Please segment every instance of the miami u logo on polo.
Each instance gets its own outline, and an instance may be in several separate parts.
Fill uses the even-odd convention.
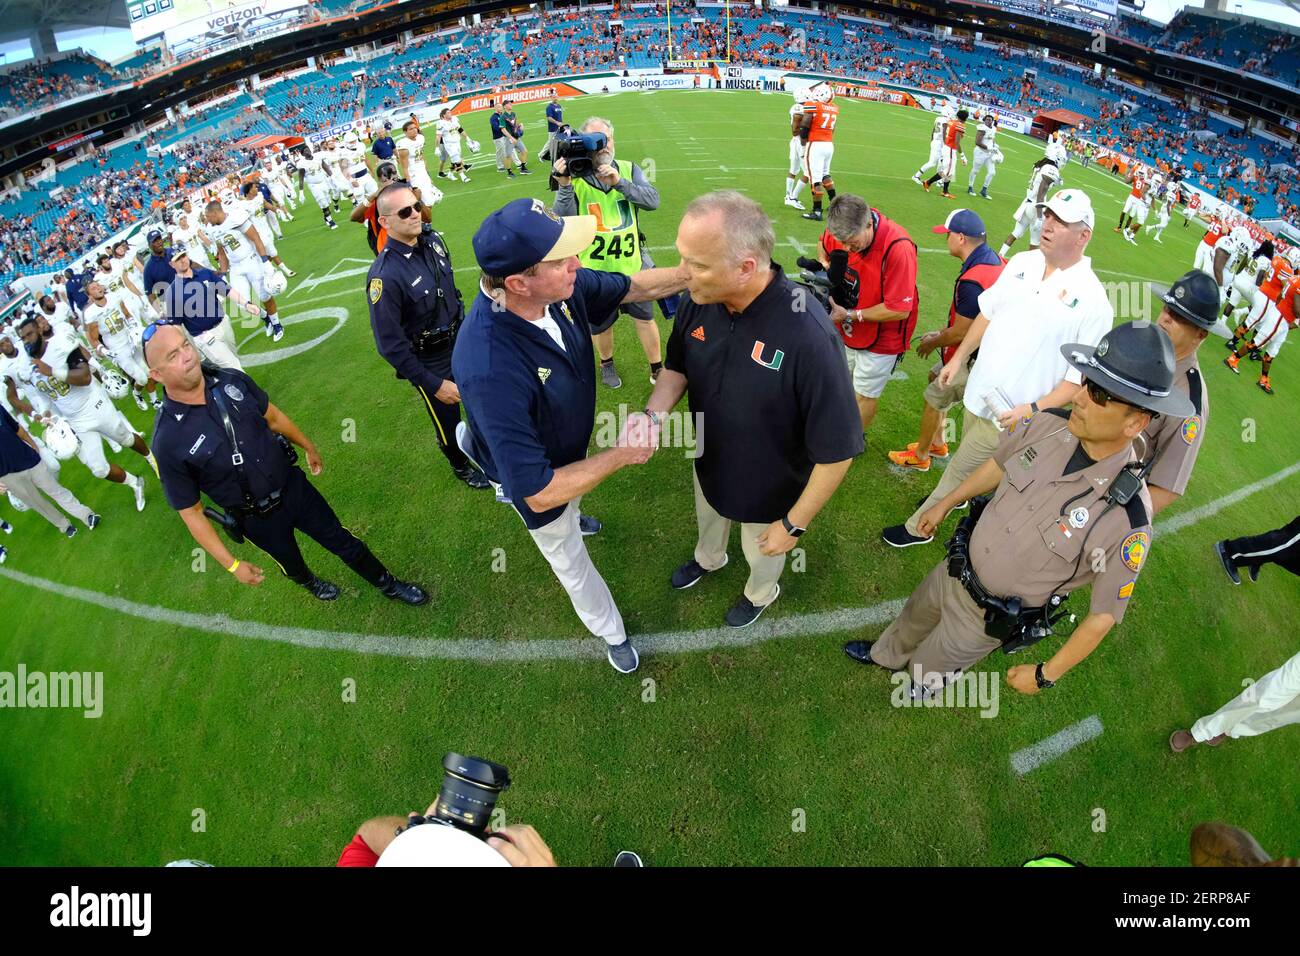
[[[779,370],[784,358],[784,352],[779,349],[775,349],[773,359],[769,362],[764,360],[762,356],[765,349],[765,342],[756,339],[751,355],[752,360],[764,367],[773,370]]]

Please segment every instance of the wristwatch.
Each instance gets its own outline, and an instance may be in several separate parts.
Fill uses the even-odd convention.
[[[800,537],[807,529],[793,525],[788,518],[783,516],[782,523],[787,533],[796,538]]]
[[[1046,679],[1043,673],[1044,662],[1039,662],[1036,667],[1035,672],[1035,676],[1036,684],[1039,689],[1045,689],[1053,687],[1056,682]]]
[[[1036,401],[1030,403],[1031,412],[1036,415],[1040,410],[1038,405]]]

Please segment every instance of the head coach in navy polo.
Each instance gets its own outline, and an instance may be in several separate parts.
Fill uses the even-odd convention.
[[[864,438],[841,340],[820,303],[806,289],[791,282],[771,257],[775,244],[772,223],[757,202],[733,190],[696,197],[687,207],[676,240],[690,298],[680,306],[668,344],[666,362],[646,409],[655,427],[689,389],[689,410],[704,427],[694,477],[698,539],[693,558],[673,572],[671,586],[683,590],[726,564],[730,524],[740,521],[742,548],[751,570],[742,596],[725,616],[730,627],[751,625],[777,597],[786,556],[841,483],[855,457],[864,451]]]
[[[589,317],[607,315],[621,304],[655,300],[682,290],[684,283],[679,268],[644,269],[632,276],[580,268],[577,256],[595,238],[594,216],[557,217],[540,199],[514,199],[488,216],[473,237],[473,250],[484,277],[455,343],[451,364],[468,420],[457,431],[457,442],[515,508],[588,629],[606,642],[609,663],[622,674],[634,671],[640,662],[608,587],[592,563],[582,538],[599,530],[600,523],[579,513],[580,498],[626,465],[645,463],[652,453],[649,420],[638,413],[630,418],[616,446],[587,457],[595,419],[596,375]]]

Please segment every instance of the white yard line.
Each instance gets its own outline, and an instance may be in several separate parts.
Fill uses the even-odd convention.
[[[604,644],[594,638],[566,639],[508,640],[492,638],[446,638],[379,635],[288,627],[237,619],[217,613],[200,614],[150,605],[48,580],[0,566],[0,577],[49,593],[145,621],[216,634],[299,646],[397,657],[479,661],[488,663],[567,659],[598,660],[604,655]],[[767,618],[745,629],[717,628],[634,635],[639,650],[651,654],[698,652],[723,647],[743,647],[775,640],[856,631],[881,625],[897,616],[905,601],[898,599],[870,606]],[[1300,471],[1299,461],[1278,472],[1156,526],[1156,538],[1174,534]],[[562,600],[557,587],[554,599]]]
[[[1068,751],[1101,735],[1104,729],[1099,716],[1094,714],[1075,724],[1070,726],[1031,746],[1015,752],[1010,757],[1011,766],[1017,775],[1022,776],[1068,752]]]

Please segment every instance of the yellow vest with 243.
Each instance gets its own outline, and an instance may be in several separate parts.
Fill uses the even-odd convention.
[[[633,275],[641,270],[642,264],[636,207],[616,190],[605,192],[593,187],[582,178],[574,177],[573,183],[579,215],[593,215],[597,222],[597,231],[592,244],[579,254],[580,263],[585,267],[601,271]],[[622,178],[630,181],[632,177],[632,162],[616,159],[615,164]]]

